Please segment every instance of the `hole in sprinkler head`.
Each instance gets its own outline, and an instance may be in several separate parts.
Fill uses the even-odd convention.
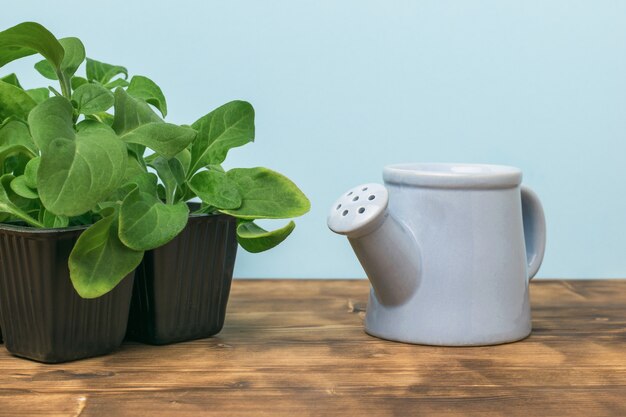
[[[342,216],[346,216],[347,215],[349,211],[348,210],[344,210],[342,214]]]
[[[363,189],[362,187],[362,191],[364,191],[368,190],[368,187],[364,187]]]
[[[346,195],[349,196],[353,194],[353,192],[351,191]]]
[[[355,196],[352,201],[357,201],[359,198],[359,196]]]
[[[358,213],[361,214],[365,212],[365,208],[364,207],[360,207],[358,210]]]
[[[370,201],[375,199],[375,195],[371,195],[368,197],[368,201],[369,199]]]
[[[339,210],[342,206],[342,204],[339,204],[336,208],[336,210]]]

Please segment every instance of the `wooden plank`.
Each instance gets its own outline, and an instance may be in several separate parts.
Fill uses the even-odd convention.
[[[490,347],[454,348],[415,346],[378,340],[363,333],[362,323],[369,289],[366,281],[235,280],[224,330],[215,338],[159,347],[128,343],[113,355],[66,364],[46,365],[12,357],[0,348],[0,415],[15,416],[63,415],[102,416],[134,415],[229,416],[357,415],[508,416],[563,415],[597,416],[626,415],[626,281],[534,281],[530,288],[533,307],[533,335],[522,342]]]

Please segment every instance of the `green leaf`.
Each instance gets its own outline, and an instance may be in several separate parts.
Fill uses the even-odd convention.
[[[53,66],[45,59],[38,62],[34,66],[35,70],[41,74],[44,77],[50,80],[58,80],[57,74]]]
[[[6,187],[7,183],[9,183],[13,180],[13,176],[10,174],[4,174],[0,180],[0,212],[9,214],[33,226],[38,227],[44,227],[42,223],[34,219],[30,216],[13,202],[9,197]]]
[[[135,179],[136,177],[146,173],[146,171],[142,164],[132,155],[128,155],[126,168],[123,180],[122,179],[122,184],[125,184]]]
[[[29,158],[36,156],[29,147],[19,144],[10,145],[0,146],[0,163],[4,162],[5,159],[11,156],[15,155],[20,154],[24,155]]]
[[[130,180],[124,179],[121,186],[116,189],[113,194],[108,197],[106,202],[99,203],[100,208],[109,205],[119,206],[130,192],[137,188],[142,192],[152,195],[157,195],[157,185],[158,177],[153,173],[145,171],[135,176]]]
[[[101,128],[93,128],[83,130],[77,133],[75,140],[61,138],[53,140],[42,154],[37,176],[38,189],[42,203],[48,210],[57,215],[76,216],[86,212],[108,196],[118,187],[124,175],[127,156],[126,147],[112,131]]]
[[[49,93],[50,91],[46,88],[34,88],[36,89],[31,89],[25,90],[28,95],[38,104],[42,103],[44,101],[49,98]]]
[[[147,103],[142,100],[136,99],[127,94],[122,88],[118,88],[115,93],[115,114],[112,127],[119,136],[132,135],[134,131],[147,124],[156,123],[165,124],[160,118],[150,107]],[[189,138],[190,134],[189,130],[180,130],[190,128],[181,128],[173,129],[169,127],[164,128],[163,132],[155,132],[156,137],[145,138],[153,131],[158,130],[156,126],[151,126],[145,130],[141,130],[136,136],[132,136],[128,146],[131,151],[136,155],[138,159],[143,160],[143,156],[145,149],[144,143],[150,143],[154,150],[164,155],[170,155],[172,151],[176,153],[181,144],[189,140],[194,140]]]
[[[41,216],[40,215],[40,220],[46,228],[63,228],[68,226],[70,219],[65,216],[59,216],[55,215],[49,211],[44,208],[42,208],[40,212]]]
[[[150,79],[146,77],[136,75],[138,76],[133,76],[127,89],[127,93],[136,98],[143,100],[157,108],[161,113],[164,118],[167,114],[167,107],[166,100],[159,86]]]
[[[29,188],[36,189],[37,187],[37,174],[41,158],[38,156],[29,160],[25,167],[24,174],[25,183]]]
[[[298,217],[308,212],[310,208],[310,202],[298,187],[286,177],[266,168],[259,167],[246,169],[232,169],[226,173],[227,178],[237,184],[243,200],[242,204],[239,208],[221,211],[239,218],[246,219],[265,218],[274,219]]]
[[[168,166],[172,176],[177,185],[183,185],[185,182],[185,175],[184,168],[181,162],[177,157],[167,160],[161,157],[156,158],[161,161],[167,161]],[[158,167],[158,163],[154,165]]]
[[[59,69],[64,56],[64,50],[62,46],[52,33],[40,24],[32,22],[25,22],[19,24],[4,31],[0,32],[0,67],[16,59],[39,53],[52,63],[56,67]]]
[[[117,78],[103,86],[106,88],[110,90],[114,90],[118,87],[128,87],[130,83],[126,80],[121,78]]]
[[[114,95],[109,90],[102,86],[97,84],[83,84],[74,91],[72,98],[77,104],[79,113],[87,115],[91,115],[97,113],[106,111],[114,105]]]
[[[175,198],[176,201],[188,201],[198,196],[190,189],[188,183],[186,183],[177,188]]]
[[[16,175],[22,175],[26,166],[28,162],[32,157],[23,153],[16,153],[16,154],[9,156],[4,160],[3,165],[3,170],[2,174],[9,173]]]
[[[99,113],[95,113],[91,116],[93,117],[97,120],[106,125],[112,127],[114,120],[114,116],[106,112],[97,112]]]
[[[71,86],[73,90],[75,90],[82,85],[87,84],[88,82],[88,80],[82,77],[78,76],[73,76],[71,79]]]
[[[59,39],[59,43],[63,46],[64,52],[64,56],[60,66],[61,71],[67,79],[70,79],[85,59],[85,51],[84,46],[78,38],[72,37]],[[43,77],[53,80],[57,80],[58,78],[55,68],[46,60],[35,63],[35,68]]]
[[[147,166],[145,162],[144,155],[146,150],[145,146],[131,143],[128,143],[127,146],[128,153],[136,159],[139,164],[147,170]]]
[[[260,227],[253,222],[243,221],[239,221],[237,229],[237,240],[242,247],[249,252],[253,253],[257,253],[271,249],[278,245],[288,237],[295,228],[295,224],[292,220],[285,226],[279,229],[269,232]]]
[[[143,258],[143,252],[133,250],[127,247],[118,238],[118,216],[116,211],[100,220],[83,232],[79,237],[69,257],[69,264],[70,276],[75,289],[82,298],[95,298],[103,295],[112,290],[120,281],[137,267]]]
[[[195,174],[188,183],[189,188],[206,204],[222,209],[238,209],[242,204],[242,197],[237,183],[229,179],[226,174],[216,171],[201,171]]]
[[[79,122],[76,126],[76,132],[80,132],[86,130],[102,130],[108,134],[115,134],[111,127],[106,124],[94,119],[89,118],[88,120],[87,118]]]
[[[33,157],[34,155],[29,149],[22,145],[7,145],[3,146],[0,146],[0,164],[3,164],[6,159],[13,156],[21,154],[29,157]]]
[[[149,147],[157,153],[168,158],[172,158],[188,146],[196,136],[196,131],[190,128],[161,122],[150,123],[139,126],[133,130],[120,136],[125,142],[138,144]]]
[[[28,187],[26,183],[24,175],[15,177],[10,184],[10,188],[18,195],[24,198],[29,199],[37,199],[38,197],[37,192]]]
[[[20,83],[16,75],[17,74],[12,73],[3,77],[0,77],[0,81],[2,81],[20,88],[23,88]]]
[[[8,119],[0,128],[0,165],[4,164],[6,160],[15,156],[24,155],[27,159],[36,156],[36,150],[26,124],[20,121],[12,119]],[[14,167],[12,171],[17,169],[19,167]]]
[[[99,83],[104,85],[108,83],[116,76],[122,74],[126,79],[128,75],[127,69],[122,66],[108,64],[88,58],[87,57],[86,69],[86,73],[88,81],[96,81]]]
[[[63,97],[55,97],[50,98],[36,106],[30,113],[28,118],[31,134],[35,143],[42,152],[46,150],[51,141],[59,138],[72,139],[76,136],[73,127],[73,108],[69,100]]]
[[[175,158],[167,159],[158,155],[156,158],[152,158],[149,164],[151,166],[155,169],[165,188],[166,192],[166,201],[170,202],[174,201],[175,192],[177,187],[185,183],[185,174],[184,169],[180,161]]]
[[[91,225],[96,221],[100,219],[100,216],[96,215],[92,212],[88,212],[82,215],[69,218],[69,224],[67,224],[71,226],[86,225]],[[62,216],[56,216],[59,217],[64,217]],[[46,209],[41,209],[44,210]]]
[[[37,202],[32,199],[28,199],[21,196],[14,192],[10,185],[13,180],[15,179],[15,175],[8,174],[10,175],[3,175],[0,179],[1,186],[4,188],[9,198],[17,207],[31,215],[31,212]]]
[[[175,204],[164,204],[153,194],[139,191],[136,187],[123,201],[120,211],[120,223],[119,236],[123,243],[130,248],[137,250],[147,250],[159,247],[167,243],[181,232],[187,223],[189,212],[187,205],[183,202]]]
[[[136,176],[130,183],[132,185],[136,185],[141,192],[146,193],[153,195],[157,195],[157,190],[158,186],[157,182],[158,180],[157,176],[153,173],[149,172],[145,172],[140,175]],[[135,188],[131,186],[125,196]]]
[[[198,135],[191,148],[192,163],[190,173],[196,172],[199,168],[209,165],[222,163],[225,159],[228,151],[232,148],[243,145],[254,140],[254,109],[249,103],[242,101],[232,101],[214,110],[193,123],[192,127],[197,131]]]
[[[185,176],[185,178],[189,170],[191,162],[191,154],[189,150],[190,149],[185,149],[175,156],[175,158],[179,160],[184,170]]]
[[[164,187],[163,184],[158,184],[157,187],[157,197],[158,197],[160,201],[164,201],[166,198],[166,192]]]
[[[114,119],[112,127],[119,136],[130,132],[140,126],[148,123],[157,122],[163,122],[160,118],[150,107],[145,101],[135,99],[127,94],[122,88],[118,88],[115,92]]]
[[[20,121],[13,119],[8,119],[4,124],[0,126],[0,146],[16,145],[20,145],[28,149],[31,157],[35,155],[37,151],[36,146],[31,136],[27,125]]]
[[[36,106],[36,102],[22,89],[6,82],[0,81],[0,121],[12,116],[14,116],[25,120],[32,109]]]
[[[84,45],[82,43],[77,37],[69,37],[67,38],[63,38],[59,40],[64,49],[64,56],[61,65],[61,70],[69,80],[74,74],[86,58]]]

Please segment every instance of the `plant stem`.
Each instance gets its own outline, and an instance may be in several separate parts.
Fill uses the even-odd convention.
[[[45,225],[36,220],[29,216],[18,212],[19,213],[13,213],[14,215],[32,226],[34,226],[40,228],[45,228]]]
[[[190,180],[199,168],[198,166],[197,168],[198,162],[197,162],[192,166],[191,166],[187,173],[185,178],[186,182]]]
[[[48,89],[57,96],[60,97],[63,95],[57,91],[54,87],[50,86],[49,85]]]
[[[62,95],[68,99],[69,101],[71,98],[71,87],[69,81],[65,75],[62,71],[57,71],[57,75],[61,89]]]

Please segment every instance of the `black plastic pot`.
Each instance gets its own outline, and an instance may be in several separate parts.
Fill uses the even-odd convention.
[[[209,337],[219,332],[223,326],[228,298],[230,290],[237,248],[236,233],[236,220],[232,217],[224,215],[191,215],[185,229],[174,239],[162,247],[146,252],[142,263],[137,270],[131,305],[127,337],[132,340],[158,345]]]
[[[1,224],[0,229],[0,322],[7,350],[15,355],[47,363],[65,362],[109,353],[121,345],[126,331],[133,281],[133,273],[129,274],[113,291],[97,299],[82,299],[73,288],[69,277],[68,258],[77,239],[84,227],[60,229],[35,229]]]

